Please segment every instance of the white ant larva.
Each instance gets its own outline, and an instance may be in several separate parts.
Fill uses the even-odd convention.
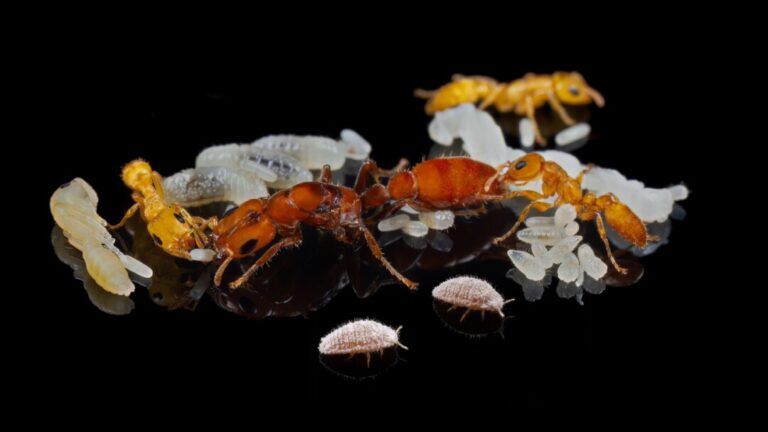
[[[249,199],[269,196],[266,185],[259,176],[246,170],[232,167],[216,166],[206,166],[183,170],[163,180],[166,200],[184,206],[198,206],[214,202],[229,201],[239,204]]]
[[[294,157],[279,150],[265,148],[260,150],[247,144],[228,144],[214,146],[204,149],[196,158],[196,167],[206,167],[220,166],[245,169],[259,175],[272,189],[281,189],[288,188],[300,183],[312,180],[312,173]]]
[[[399,341],[399,333],[402,327],[393,329],[376,321],[368,319],[362,319],[345,324],[334,330],[321,339],[318,348],[319,352],[324,355],[342,355],[347,354],[351,357],[357,354],[364,354],[367,360],[366,364],[370,366],[371,354],[377,352],[381,354],[386,349],[396,346],[406,349]]]
[[[303,136],[293,135],[272,135],[261,138],[251,143],[251,149],[264,149],[275,150],[289,155],[297,159],[302,166],[311,169],[320,169],[326,164],[330,165],[332,170],[339,170],[344,164],[346,159],[363,160],[367,158],[371,151],[371,145],[356,132],[350,129],[344,129],[341,133],[341,140],[336,140],[328,137],[307,135]]]
[[[58,188],[50,198],[50,210],[56,222],[62,229],[70,244],[82,252],[88,273],[100,287],[111,293],[127,296],[134,291],[135,287],[128,274],[128,270],[144,278],[152,278],[152,270],[141,262],[121,252],[114,244],[115,240],[106,229],[107,222],[96,213],[98,198],[92,187],[82,179],[76,178],[70,182]]]
[[[485,312],[492,312],[504,317],[502,309],[505,304],[515,300],[513,299],[505,301],[501,295],[486,281],[472,276],[460,276],[446,280],[433,289],[432,294],[433,298],[452,305],[450,310],[457,308],[462,308],[466,309],[460,320],[461,322],[472,311],[480,311],[484,319]]]

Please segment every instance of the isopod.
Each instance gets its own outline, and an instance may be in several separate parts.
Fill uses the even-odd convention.
[[[399,333],[402,327],[393,329],[376,321],[368,319],[362,319],[345,324],[334,330],[321,339],[318,348],[319,352],[324,355],[349,355],[364,354],[366,358],[366,364],[370,365],[371,354],[377,352],[381,354],[386,349],[397,346],[407,350],[407,348],[399,342]]]
[[[502,318],[504,315],[502,309],[505,304],[515,299],[505,301],[501,295],[486,281],[472,276],[460,276],[446,280],[433,289],[432,294],[433,298],[452,305],[451,309],[459,307],[466,309],[460,320],[461,322],[470,311],[477,311],[481,312],[484,318],[485,312],[498,313]]]
[[[167,201],[185,206],[196,206],[208,204],[213,202],[230,201],[239,204],[249,199],[254,198],[264,197],[269,195],[266,185],[259,176],[243,169],[221,166],[202,166],[196,168],[186,169],[164,179],[163,184]]]
[[[56,222],[62,229],[70,244],[82,252],[88,273],[100,287],[111,293],[126,296],[133,292],[135,288],[128,274],[128,270],[144,278],[152,278],[152,270],[141,262],[121,252],[114,244],[115,240],[106,229],[107,222],[97,214],[98,196],[91,186],[79,177],[58,188],[50,198],[50,210]]]

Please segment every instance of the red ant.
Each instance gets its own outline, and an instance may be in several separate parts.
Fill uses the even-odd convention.
[[[265,251],[245,273],[230,284],[230,288],[237,288],[282,249],[300,245],[302,241],[300,224],[306,224],[333,233],[338,241],[352,243],[362,235],[375,258],[397,279],[412,290],[418,288],[416,284],[398,272],[384,256],[374,236],[366,227],[361,216],[363,205],[360,194],[349,187],[331,185],[331,168],[325,164],[319,181],[302,183],[274,194],[268,199],[255,199],[247,201],[212,227],[216,248],[223,261],[216,272],[214,282],[219,286],[225,270],[232,260],[251,255],[266,247],[279,235],[280,239]]]

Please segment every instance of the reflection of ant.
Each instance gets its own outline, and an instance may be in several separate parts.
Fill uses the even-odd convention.
[[[248,200],[215,225],[213,231],[219,256],[224,259],[214,278],[216,285],[220,285],[224,271],[232,260],[253,254],[267,246],[279,234],[282,238],[264,252],[250,268],[238,279],[230,283],[230,287],[236,288],[243,284],[248,278],[283,248],[300,245],[302,238],[299,224],[303,223],[333,233],[338,241],[352,243],[362,234],[374,256],[396,279],[413,290],[418,286],[398,272],[384,257],[373,235],[366,227],[361,217],[363,205],[360,195],[354,189],[330,184],[331,178],[330,166],[325,165],[319,182],[306,182],[277,193],[266,199]]]
[[[496,243],[502,242],[514,233],[533,207],[541,212],[563,204],[573,204],[581,221],[596,220],[599,234],[605,245],[609,258],[616,269],[623,272],[613,257],[605,231],[602,213],[610,226],[624,238],[639,247],[645,247],[648,240],[645,225],[628,207],[611,194],[597,196],[593,193],[582,194],[581,181],[585,171],[576,178],[570,178],[558,164],[546,160],[538,154],[532,153],[504,164],[497,169],[481,162],[464,157],[437,158],[421,162],[408,171],[398,172],[392,176],[386,187],[377,182],[363,194],[363,201],[367,208],[377,208],[392,200],[380,213],[387,215],[406,205],[419,210],[455,209],[463,210],[468,207],[481,206],[486,202],[522,197],[532,201],[521,213],[516,224],[505,234],[496,239]],[[376,178],[383,173],[373,161],[367,161],[361,168],[355,189],[362,190],[369,174]],[[542,179],[542,193],[528,190],[507,191],[509,185],[521,186],[538,178]],[[555,195],[558,197],[553,204],[541,200]]]
[[[193,217],[182,207],[176,204],[169,204],[164,197],[164,191],[161,176],[151,168],[149,164],[140,158],[129,163],[123,168],[122,177],[124,182],[133,192],[132,197],[135,203],[125,214],[121,221],[115,225],[111,225],[109,229],[116,229],[124,225],[138,209],[143,219],[147,224],[147,228],[155,243],[168,253],[174,256],[187,259],[191,259],[189,251],[195,247],[202,248],[206,246],[207,240],[204,230],[208,223],[205,219],[198,217]]]
[[[465,103],[480,103],[480,108],[484,109],[492,105],[501,113],[514,111],[517,115],[526,115],[532,122],[537,142],[542,145],[546,143],[540,131],[534,115],[534,110],[548,102],[552,108],[567,125],[571,125],[575,122],[568,114],[562,104],[575,105],[586,105],[594,102],[601,108],[604,104],[604,99],[600,93],[588,86],[583,77],[577,72],[556,72],[551,75],[526,74],[523,78],[507,83],[497,83],[494,79],[481,76],[470,76],[454,75],[453,81],[434,91],[416,90],[415,96],[428,99],[425,109],[429,115]]]

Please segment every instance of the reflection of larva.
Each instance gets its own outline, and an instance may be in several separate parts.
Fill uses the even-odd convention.
[[[276,150],[264,149],[254,149],[248,145],[228,144],[209,147],[205,149],[197,156],[196,167],[210,167],[219,166],[236,168],[246,170],[261,177],[271,188],[278,189],[288,188],[300,183],[312,180],[312,173],[298,162],[294,157]]]
[[[106,222],[96,212],[98,198],[92,187],[82,179],[77,178],[55,190],[50,200],[50,210],[56,222],[62,229],[70,244],[82,252],[88,272],[97,284],[109,292],[121,295],[129,295],[135,288],[128,274],[127,269],[144,278],[152,278],[152,270],[142,263],[124,254],[115,247],[113,238],[106,229]]]
[[[268,196],[268,192],[265,184],[258,175],[243,169],[221,166],[203,166],[195,168],[183,170],[163,180],[163,186],[165,190],[166,200],[184,206],[196,206],[223,201],[230,201],[239,204],[249,199]]]

